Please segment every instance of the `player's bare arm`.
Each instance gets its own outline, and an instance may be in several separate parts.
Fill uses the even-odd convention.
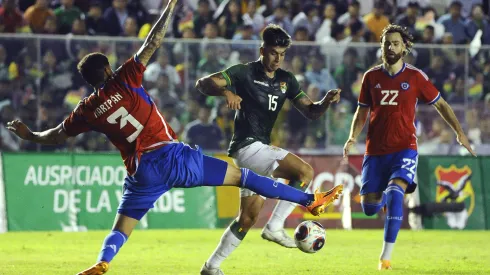
[[[346,158],[348,154],[351,146],[357,142],[357,138],[361,132],[364,127],[366,121],[370,111],[370,107],[366,107],[358,106],[353,118],[353,120],[351,126],[349,137],[344,146],[343,155]]]
[[[322,100],[315,102],[312,101],[309,97],[305,95],[293,101],[293,105],[308,119],[315,120],[322,116],[327,110],[331,103],[335,103],[339,102],[340,98],[340,94],[341,90],[339,89],[335,89],[327,92],[327,93]]]
[[[168,4],[164,11],[150,31],[144,43],[137,53],[138,59],[145,67],[153,54],[160,46],[162,42],[168,27],[171,21],[172,16],[177,0],[169,0]]]
[[[197,90],[205,95],[210,96],[225,96],[227,103],[227,107],[234,110],[237,110],[241,108],[240,103],[242,101],[241,97],[235,94],[228,89],[227,88],[227,82],[225,78],[221,72],[218,72],[213,74],[206,76],[202,78],[197,81],[195,86]]]
[[[434,105],[440,115],[453,130],[456,134],[458,143],[463,146],[474,156],[477,155],[471,147],[470,143],[461,126],[453,110],[449,104],[441,97]]]
[[[41,132],[33,132],[22,122],[18,120],[14,120],[7,123],[7,129],[15,134],[22,139],[42,144],[49,145],[55,145],[64,143],[69,136],[65,132],[61,124],[54,128],[49,129]]]

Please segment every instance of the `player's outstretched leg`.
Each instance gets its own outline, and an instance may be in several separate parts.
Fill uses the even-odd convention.
[[[378,268],[380,270],[392,269],[391,264],[391,256],[397,236],[403,220],[403,205],[404,195],[407,184],[402,179],[393,179],[388,185],[385,191],[386,195],[386,202],[387,214],[385,219],[384,234],[384,241],[381,255],[380,256],[380,262]]]
[[[112,230],[106,237],[102,245],[96,264],[85,270],[77,274],[80,275],[98,275],[105,274],[109,268],[109,264],[129,237],[132,231],[139,221],[148,210],[134,210],[129,214],[135,218],[130,217],[119,213],[116,217],[115,223]]]
[[[314,175],[313,168],[307,163],[297,156],[289,152],[284,159],[277,161],[279,165],[273,172],[273,177],[280,178],[289,179],[289,186],[293,187],[302,191],[306,191],[312,180]],[[282,246],[290,248],[296,247],[295,241],[286,232],[284,228],[284,223],[287,218],[297,206],[297,204],[286,201],[279,201],[274,209],[268,222],[264,228],[263,228],[261,236],[265,239],[276,243]]]
[[[204,156],[204,186],[234,186],[246,188],[260,195],[271,198],[277,198],[303,205],[314,215],[319,215],[324,212],[325,208],[342,194],[343,186],[337,186],[327,192],[315,192],[315,194],[308,194],[289,186],[266,177],[260,176],[245,168],[239,169],[224,162],[210,157]],[[201,275],[205,275],[224,274],[219,268],[219,264],[239,245],[244,236],[238,222],[234,221],[225,232],[220,243],[210,259],[219,254],[219,261],[212,260],[213,266],[206,262],[201,269]],[[223,243],[229,243],[233,243],[228,250],[224,252],[219,246]]]

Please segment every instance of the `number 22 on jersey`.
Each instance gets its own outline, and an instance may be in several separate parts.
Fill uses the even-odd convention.
[[[383,96],[383,97],[381,100],[380,105],[398,105],[398,103],[396,100],[398,96],[399,92],[398,90],[382,90],[381,92]]]
[[[116,124],[118,118],[122,118],[121,119],[119,123],[121,129],[126,126],[128,122],[137,130],[128,137],[125,139],[130,143],[132,143],[138,136],[141,132],[143,130],[144,126],[139,122],[130,114],[128,112],[125,107],[121,107],[114,112],[114,113],[107,117],[107,121],[112,124]]]

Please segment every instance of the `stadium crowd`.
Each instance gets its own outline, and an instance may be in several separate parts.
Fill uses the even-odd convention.
[[[224,151],[232,135],[234,113],[227,109],[220,98],[207,98],[194,90],[194,83],[199,78],[237,63],[257,60],[261,29],[269,23],[278,24],[291,34],[294,44],[287,54],[283,67],[294,74],[305,92],[313,99],[320,99],[326,91],[337,87],[342,89],[342,101],[331,108],[326,116],[316,121],[308,121],[290,104],[285,105],[272,135],[273,144],[292,150],[311,149],[321,150],[334,146],[342,146],[347,138],[352,117],[356,106],[363,73],[372,66],[380,63],[379,39],[382,29],[392,22],[408,27],[415,37],[416,47],[405,60],[424,71],[450,104],[454,105],[458,116],[463,123],[473,144],[490,144],[490,58],[490,26],[488,1],[476,0],[453,1],[449,0],[324,0],[259,1],[181,0],[168,31],[169,40],[160,50],[145,72],[144,86],[161,109],[164,115],[182,140],[210,151]],[[92,51],[105,52],[115,69],[135,53],[165,4],[162,0],[0,0],[0,58],[0,114],[3,124],[16,116],[38,131],[59,124],[76,105],[79,100],[92,92],[76,71],[76,66],[81,57]],[[23,143],[7,131],[4,125],[0,126],[1,151],[39,150],[44,151],[105,151],[114,149],[103,136],[91,133],[82,135],[61,146],[38,146],[31,143]],[[416,124],[419,140],[426,153],[431,153],[438,144],[455,144],[455,138],[444,122],[436,118],[433,107],[419,106]],[[11,33],[24,33],[20,37]]]

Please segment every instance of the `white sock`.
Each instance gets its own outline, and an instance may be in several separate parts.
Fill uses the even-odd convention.
[[[391,258],[391,256],[395,243],[385,242],[384,240],[383,245],[382,252],[380,256],[380,259],[383,260],[390,260]]]
[[[225,231],[216,249],[209,258],[207,262],[207,266],[211,268],[219,268],[223,260],[224,260],[238,247],[242,240],[238,239],[231,231],[229,226]]]
[[[276,206],[272,213],[272,214],[266,226],[270,229],[268,230],[275,231],[280,230],[284,228],[284,224],[286,219],[291,213],[295,208],[298,204],[287,201],[279,201]]]

